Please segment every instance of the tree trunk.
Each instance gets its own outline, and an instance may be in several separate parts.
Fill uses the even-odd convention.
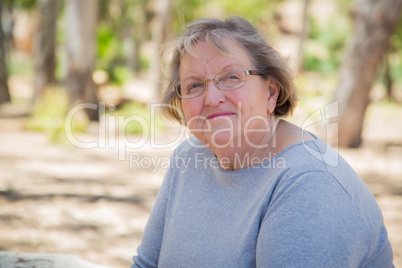
[[[393,99],[393,80],[391,75],[389,59],[388,60],[388,55],[385,55],[384,58],[384,80],[387,96],[388,101],[392,101]]]
[[[67,26],[67,40],[68,62],[68,73],[66,83],[70,98],[71,104],[88,103],[92,103],[98,105],[97,88],[92,78],[93,69],[94,69],[96,53],[95,54],[96,36],[97,14],[97,0],[68,0],[66,8]],[[99,120],[98,110],[91,109],[87,109],[90,120]]]
[[[296,57],[295,69],[298,73],[301,69],[303,64],[303,46],[308,34],[308,14],[309,0],[304,0],[303,9],[302,24],[302,28],[300,33],[299,34],[298,47]]]
[[[34,83],[34,102],[39,98],[43,89],[50,84],[54,83],[55,78],[56,58],[55,60],[56,38],[57,28],[56,30],[57,21],[61,0],[37,0],[37,9],[39,13],[39,19],[38,28],[34,40],[34,56],[35,54],[34,63],[35,74]]]
[[[338,86],[334,95],[334,99],[339,101],[339,146],[348,147],[359,147],[362,141],[361,137],[363,126],[364,115],[369,101],[369,93],[383,56],[389,48],[390,38],[399,18],[402,6],[402,0],[355,0],[353,13],[354,21],[354,33],[346,50],[345,59],[341,68]]]
[[[10,97],[7,80],[8,80],[7,68],[6,67],[5,49],[4,47],[5,43],[5,39],[3,31],[2,20],[2,0],[0,0],[0,104],[10,101]]]
[[[132,69],[130,70],[137,71],[137,57],[138,49],[136,45],[133,33],[134,26],[131,20],[131,15],[132,15],[129,11],[128,5],[133,4],[127,2],[123,0],[118,0],[121,16],[122,23],[120,31],[121,31],[121,35],[123,47],[123,50],[127,68]]]
[[[163,43],[166,38],[167,30],[167,26],[169,23],[170,18],[170,14],[171,0],[157,0],[156,8],[155,13],[155,20],[153,29],[152,33],[155,50],[154,56],[151,67],[152,78],[154,82],[153,94],[153,98],[154,102],[158,102],[161,95],[161,60],[161,55],[160,51]]]

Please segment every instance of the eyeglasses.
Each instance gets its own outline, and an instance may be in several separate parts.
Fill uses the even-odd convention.
[[[201,95],[205,90],[209,81],[214,81],[215,85],[221,90],[227,91],[237,89],[242,87],[246,84],[247,80],[247,76],[252,75],[257,75],[266,77],[265,75],[255,70],[245,70],[239,67],[235,67],[223,71],[215,75],[213,79],[202,80],[198,78],[193,77],[182,80],[173,88],[181,99],[188,99],[197,97]]]

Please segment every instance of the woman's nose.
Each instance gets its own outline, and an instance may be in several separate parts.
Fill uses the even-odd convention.
[[[204,91],[204,104],[213,107],[217,106],[221,103],[225,101],[225,92],[217,87],[213,79],[210,79],[205,81],[205,87],[206,87]]]

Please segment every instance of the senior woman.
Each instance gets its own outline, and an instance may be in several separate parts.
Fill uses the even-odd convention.
[[[170,74],[164,100],[169,106],[168,113],[189,128],[193,135],[176,148],[153,208],[132,267],[392,267],[393,256],[381,212],[372,194],[353,170],[337,153],[315,136],[279,118],[292,114],[297,98],[291,72],[286,62],[275,49],[266,42],[259,31],[247,21],[238,17],[231,17],[226,20],[202,19],[188,25],[181,36],[177,38],[170,65]]]

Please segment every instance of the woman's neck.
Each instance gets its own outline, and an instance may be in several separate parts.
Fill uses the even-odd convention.
[[[254,139],[252,141],[244,138],[239,141],[240,144],[236,144],[237,146],[222,148],[217,149],[211,148],[217,157],[219,162],[222,169],[227,170],[234,170],[246,168],[258,165],[274,156],[276,154],[276,150],[274,150],[277,144],[277,130],[279,125],[282,120],[271,120],[273,121],[268,130],[260,133],[263,134],[258,136],[254,135]]]

